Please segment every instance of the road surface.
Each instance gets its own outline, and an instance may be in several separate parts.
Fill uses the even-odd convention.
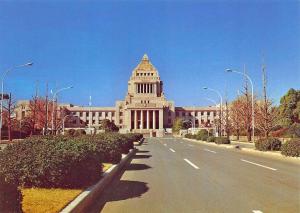
[[[128,166],[124,170],[112,183],[112,187],[98,198],[88,212],[121,213],[155,213],[178,212],[182,213],[197,212],[251,212],[255,213],[264,212],[294,212],[300,212],[300,175],[299,164],[246,153],[236,150],[208,146],[191,142],[178,138],[148,138],[143,145],[138,147],[139,151]]]

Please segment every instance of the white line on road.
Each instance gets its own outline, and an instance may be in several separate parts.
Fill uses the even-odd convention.
[[[195,145],[188,144],[188,146],[193,147]]]
[[[258,210],[252,210],[253,213],[264,213],[262,211]]]
[[[176,151],[171,148],[169,148],[170,151],[174,152]]]
[[[182,143],[184,142],[179,142]]]
[[[164,146],[167,146],[167,144],[164,144]]]
[[[206,151],[216,154],[216,152],[208,149],[203,149]]]
[[[275,171],[277,170],[277,169],[266,166],[256,163],[242,159],[241,160],[241,161],[252,164],[258,166],[268,169]]]
[[[198,167],[190,161],[188,159],[184,159],[186,162],[196,169],[199,169],[199,167]]]

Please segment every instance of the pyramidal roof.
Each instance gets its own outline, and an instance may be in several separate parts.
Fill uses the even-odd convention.
[[[154,67],[150,61],[148,56],[146,55],[148,54],[144,54],[144,56],[143,56],[141,61],[134,70],[135,72],[138,71],[155,71],[157,72],[156,68]]]

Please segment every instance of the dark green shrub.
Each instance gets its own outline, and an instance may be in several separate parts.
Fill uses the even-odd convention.
[[[70,129],[66,131],[66,135],[69,136],[74,136],[75,133],[75,129]]]
[[[17,213],[22,212],[21,207],[22,195],[19,189],[17,184],[7,181],[4,176],[0,174],[0,212],[6,212]]]
[[[196,134],[195,139],[199,140],[206,141],[208,137],[208,131],[204,129],[202,129]]]
[[[81,135],[86,135],[86,134],[85,130],[81,129],[77,129],[76,131],[75,129],[74,135],[73,133],[74,137],[83,136]]]
[[[215,142],[215,137],[214,136],[210,136],[207,138],[207,142]]]
[[[226,137],[215,137],[215,143],[218,144],[230,144],[230,140]]]
[[[37,138],[30,138],[23,142],[9,146],[0,153],[0,172],[5,175],[6,179],[17,182],[26,187],[81,187],[90,185],[99,180],[102,173],[101,156],[93,143],[89,143],[69,140],[59,140],[55,138]]]
[[[256,141],[255,142],[255,146],[257,150],[264,151],[276,151],[280,150],[281,146],[281,141],[279,139],[275,138],[263,138],[261,139],[260,139]]]
[[[196,136],[198,135],[193,135],[190,133],[189,133],[184,136],[187,138],[192,139],[196,139]]]
[[[300,157],[300,139],[291,139],[291,140],[286,142],[286,143],[282,145],[281,149],[281,153],[286,156],[299,157]]]

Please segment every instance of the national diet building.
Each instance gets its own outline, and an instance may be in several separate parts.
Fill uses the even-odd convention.
[[[70,113],[80,118],[79,122],[97,128],[100,124],[101,120],[108,119],[112,121],[120,128],[120,132],[136,132],[146,134],[150,134],[154,136],[160,136],[164,135],[166,129],[171,128],[176,117],[192,122],[196,128],[206,127],[208,128],[212,128],[217,115],[218,108],[216,106],[202,107],[175,107],[174,102],[166,99],[163,88],[163,82],[161,79],[157,70],[150,61],[146,53],[142,58],[140,62],[132,72],[131,76],[128,82],[128,89],[124,100],[120,101],[116,101],[116,105],[113,107],[82,107],[70,105],[69,106],[65,106]]]

